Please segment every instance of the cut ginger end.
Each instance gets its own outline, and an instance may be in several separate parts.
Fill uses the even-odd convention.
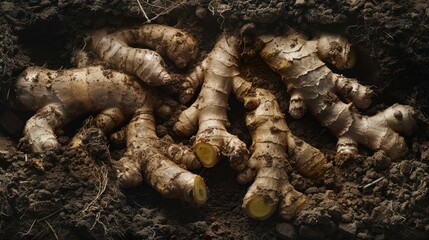
[[[273,202],[266,202],[262,196],[254,196],[250,201],[249,200],[245,206],[245,210],[248,216],[254,219],[259,220],[264,220],[268,218],[273,214],[276,209],[277,204]]]
[[[194,186],[192,191],[192,195],[195,202],[195,203],[200,204],[204,204],[207,200],[207,191],[206,186],[204,180],[200,176],[196,176],[194,180]]]
[[[216,165],[218,161],[217,153],[213,146],[211,144],[203,142],[200,142],[195,144],[194,149],[195,154],[198,159],[204,167],[210,168]]]

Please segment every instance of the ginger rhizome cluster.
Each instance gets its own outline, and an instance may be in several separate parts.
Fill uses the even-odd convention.
[[[227,158],[232,168],[238,172],[238,181],[244,184],[251,183],[242,204],[247,214],[254,219],[266,219],[278,209],[282,218],[289,219],[305,207],[307,198],[289,183],[289,175],[292,168],[305,177],[316,178],[323,175],[327,161],[323,153],[292,134],[286,123],[285,118],[274,95],[265,89],[255,87],[240,74],[242,41],[241,36],[226,31],[220,35],[213,48],[187,76],[176,77],[168,69],[162,57],[167,57],[179,68],[186,68],[198,57],[198,43],[190,34],[172,27],[148,24],[140,27],[115,30],[102,29],[89,33],[89,49],[78,52],[75,58],[76,69],[52,70],[39,67],[30,67],[19,76],[16,85],[17,108],[37,112],[26,123],[21,143],[27,143],[33,152],[42,153],[49,150],[59,151],[61,147],[55,133],[76,118],[90,114],[96,114],[93,124],[108,136],[130,119],[125,129],[126,149],[121,159],[111,163],[117,172],[119,186],[126,188],[138,185],[145,181],[164,196],[199,204],[205,203],[208,196],[203,178],[189,171],[201,167],[213,167],[223,158]],[[341,37],[325,34],[311,40],[298,33],[291,31],[281,36],[263,35],[256,38],[263,45],[259,52],[262,58],[273,70],[281,75],[291,96],[289,114],[295,118],[301,118],[307,109],[338,138],[338,155],[347,158],[357,155],[357,145],[361,144],[375,150],[382,149],[392,158],[398,158],[407,150],[404,140],[398,133],[409,134],[415,126],[412,107],[397,104],[371,117],[362,115],[353,108],[368,108],[371,103],[372,90],[359,84],[355,79],[350,79],[332,72],[324,62],[329,63],[338,68],[352,67],[355,60],[350,45]],[[180,85],[179,101],[186,104],[197,94],[196,99],[187,109],[181,112],[172,130],[180,137],[195,136],[191,147],[174,143],[169,137],[160,139],[156,133],[155,109],[164,109],[165,101],[157,92],[156,86]],[[250,148],[236,136],[228,132],[230,125],[227,116],[230,94],[243,104],[247,112],[245,121],[252,140]],[[78,135],[69,143],[68,148],[82,147],[82,136]],[[141,44],[151,49],[135,47]],[[340,94],[345,103],[336,94]]]
[[[266,219],[279,207],[281,215],[285,218],[290,218],[305,206],[306,199],[303,194],[295,190],[288,180],[289,155],[295,158],[296,167],[304,176],[315,177],[320,176],[324,171],[326,160],[321,152],[293,136],[286,124],[284,117],[274,96],[266,90],[255,88],[241,77],[240,70],[240,39],[232,34],[224,33],[219,38],[213,49],[203,61],[186,79],[183,84],[190,88],[188,92],[194,92],[193,89],[202,84],[200,92],[195,102],[187,109],[182,112],[174,128],[178,134],[188,136],[198,129],[194,143],[194,150],[198,158],[205,167],[213,167],[222,156],[229,158],[232,167],[240,173],[238,179],[239,183],[248,183],[254,180],[243,201],[243,206],[250,217],[257,219]],[[226,131],[229,124],[227,117],[228,98],[231,93],[235,95],[239,101],[243,102],[249,112],[246,117],[246,123],[252,138],[252,146],[248,154],[245,144],[235,136]]]
[[[354,52],[346,39],[337,35],[323,34],[309,41],[304,35],[291,31],[282,36],[263,35],[258,38],[265,45],[260,51],[260,55],[269,66],[281,76],[291,96],[289,112],[291,116],[298,119],[302,117],[307,109],[317,118],[322,125],[326,127],[338,138],[337,149],[337,155],[343,159],[350,159],[358,154],[358,144],[362,144],[373,150],[384,150],[391,159],[397,159],[407,153],[407,147],[404,138],[399,135],[410,135],[417,124],[413,118],[414,111],[411,106],[397,104],[371,117],[362,115],[353,109],[353,107],[364,109],[370,107],[373,91],[367,87],[360,85],[357,81],[332,72],[325,62],[329,63],[339,69],[351,68],[356,61]],[[341,101],[337,95],[341,96],[346,102]]]
[[[128,118],[132,117],[127,127],[126,151],[123,157],[118,161],[113,163],[118,175],[118,179],[120,187],[131,187],[142,183],[143,179],[164,196],[199,203],[205,202],[207,198],[205,183],[201,177],[186,170],[198,168],[200,164],[193,153],[188,147],[159,139],[156,134],[155,129],[154,108],[159,108],[162,104],[162,99],[157,98],[152,90],[140,83],[136,77],[100,66],[92,66],[82,67],[87,63],[80,63],[80,68],[64,70],[51,70],[39,67],[30,67],[19,76],[16,85],[16,91],[17,107],[23,110],[35,111],[37,113],[27,121],[21,142],[27,142],[33,152],[43,152],[49,150],[59,150],[60,146],[54,131],[61,129],[68,123],[81,116],[89,114],[98,114],[93,121],[105,134],[109,134],[124,122]],[[121,63],[138,65],[151,64],[143,55],[130,48],[120,47],[116,56],[120,53],[126,58],[131,58]],[[69,147],[80,147],[80,138],[76,137],[70,142]],[[156,82],[161,82],[165,80],[165,75],[157,74],[151,77],[157,78]],[[181,36],[189,35],[177,29],[167,28]],[[155,25],[150,28],[165,30],[165,26]],[[185,66],[191,58],[179,63]],[[128,31],[122,29],[121,34]],[[159,31],[153,31],[159,35]],[[135,57],[135,61],[130,60]]]

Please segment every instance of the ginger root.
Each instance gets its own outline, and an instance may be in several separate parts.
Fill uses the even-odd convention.
[[[371,105],[372,90],[359,84],[357,81],[332,72],[324,63],[327,62],[340,69],[353,67],[356,60],[355,54],[347,40],[339,36],[327,34],[322,34],[313,40],[309,40],[299,33],[292,31],[282,36],[263,35],[258,38],[264,45],[260,53],[264,61],[276,72],[280,74],[291,96],[289,112],[293,118],[301,118],[308,107],[312,114],[338,138],[337,155],[340,159],[348,159],[354,157],[358,152],[357,147],[359,143],[375,150],[384,150],[392,159],[396,159],[404,155],[408,149],[403,137],[398,134],[407,135],[411,134],[416,125],[413,115],[414,111],[411,106],[397,104],[372,117],[364,116],[353,110],[352,106],[364,109]],[[348,104],[341,101],[336,94],[340,94]]]
[[[240,77],[235,77],[233,86],[235,94],[239,101],[243,102],[245,107],[249,110],[246,117],[246,123],[252,138],[251,156],[248,162],[247,168],[239,176],[239,182],[244,183],[248,183],[256,176],[255,180],[245,195],[243,202],[243,207],[249,216],[256,219],[266,219],[277,209],[277,205],[279,205],[280,216],[288,220],[305,207],[306,197],[301,193],[295,190],[288,180],[288,173],[290,170],[288,155],[295,160],[293,166],[297,169],[299,173],[307,177],[317,177],[323,174],[326,162],[324,155],[317,149],[304,142],[293,135],[287,125],[274,95],[268,91],[260,88],[254,88],[251,84]]]
[[[202,88],[196,101],[187,109],[182,112],[173,128],[176,133],[181,136],[189,136],[198,130],[194,144],[194,152],[204,167],[213,167],[219,160],[221,156],[225,156],[229,158],[233,168],[238,170],[243,168],[242,161],[247,158],[248,151],[245,144],[236,136],[227,132],[227,128],[229,124],[227,117],[228,103],[228,99],[229,95],[232,90],[233,78],[239,74],[238,65],[239,59],[237,45],[238,39],[234,36],[228,36],[224,33],[218,40],[212,51],[202,62],[200,66],[196,67],[195,71],[189,75],[184,85],[190,89],[187,94],[192,93],[197,86],[202,83]]]
[[[60,145],[54,132],[63,127],[68,123],[80,116],[91,113],[101,113],[94,118],[95,125],[107,135],[130,116],[134,116],[127,128],[127,149],[125,155],[118,161],[113,164],[117,170],[120,187],[130,187],[141,183],[144,177],[148,183],[165,197],[181,199],[189,202],[204,203],[207,198],[205,183],[201,177],[178,166],[179,165],[189,168],[198,168],[200,164],[190,149],[184,146],[161,140],[156,136],[153,109],[159,104],[150,91],[144,88],[131,76],[97,66],[76,69],[62,70],[50,70],[45,68],[33,67],[26,69],[18,78],[16,84],[16,107],[22,110],[38,111],[37,113],[27,121],[24,131],[24,136],[21,142],[28,142],[33,152],[43,152],[49,150],[59,150]],[[81,145],[81,139],[79,135],[70,142],[70,147],[76,147]]]
[[[98,30],[90,34],[91,42],[91,47],[104,62],[108,63],[110,67],[135,75],[150,86],[160,86],[173,84],[174,80],[168,72],[164,62],[160,54],[168,57],[179,68],[183,68],[187,66],[189,62],[195,59],[198,53],[197,42],[192,36],[178,29],[168,26],[153,24],[145,24],[138,28],[132,29],[124,29],[110,33],[105,29]],[[144,45],[155,50],[144,49],[131,47],[130,45]]]

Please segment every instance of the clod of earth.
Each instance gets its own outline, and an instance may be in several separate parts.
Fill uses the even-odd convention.
[[[276,72],[280,74],[291,96],[289,113],[295,118],[301,118],[308,107],[312,114],[338,138],[337,149],[337,158],[343,160],[351,158],[358,154],[358,144],[362,144],[374,150],[384,150],[393,159],[397,159],[407,153],[407,146],[403,138],[399,134],[410,135],[416,127],[416,123],[413,117],[414,111],[411,106],[396,104],[372,117],[364,116],[355,111],[352,106],[363,109],[369,107],[371,103],[372,90],[359,84],[355,79],[351,79],[334,73],[326,66],[325,62],[332,64],[335,68],[342,69],[353,67],[355,60],[355,54],[347,40],[340,36],[328,34],[322,34],[314,39],[309,40],[300,33],[291,31],[282,36],[264,35],[258,38],[265,45],[259,53],[265,62]],[[349,104],[344,103],[336,95],[341,95]]]

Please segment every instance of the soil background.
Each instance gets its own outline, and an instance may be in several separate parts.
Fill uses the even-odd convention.
[[[138,1],[32,0],[28,1],[0,1],[0,239],[276,239],[429,239],[428,183],[429,179],[428,103],[429,59],[429,5],[425,0],[351,1],[298,0],[294,1],[229,1],[225,0],[193,1],[140,0],[142,12]],[[210,190],[209,200],[204,206],[196,206],[164,198],[147,185],[124,191],[118,189],[110,162],[119,159],[123,151],[122,147],[112,145],[104,136],[97,134],[90,135],[89,143],[95,153],[90,156],[84,152],[66,149],[67,142],[83,124],[84,119],[77,120],[58,135],[64,147],[60,154],[46,153],[42,156],[37,156],[16,148],[24,123],[32,114],[12,110],[7,106],[13,99],[13,83],[22,70],[31,65],[46,66],[59,69],[73,67],[69,60],[75,50],[85,46],[84,32],[102,27],[119,27],[143,24],[148,21],[185,28],[200,41],[200,60],[210,51],[218,34],[225,30],[239,32],[245,25],[249,31],[261,31],[277,33],[289,26],[311,35],[321,30],[342,32],[347,36],[357,49],[359,62],[355,69],[341,73],[358,79],[361,83],[372,86],[377,94],[372,107],[362,113],[370,115],[396,102],[412,105],[419,113],[419,130],[407,140],[410,152],[399,161],[393,162],[381,153],[360,148],[362,156],[339,167],[334,162],[336,139],[309,115],[299,122],[286,115],[287,121],[293,133],[323,151],[332,165],[320,180],[305,179],[295,172],[290,174],[292,185],[310,198],[308,207],[289,222],[274,216],[264,221],[250,220],[241,208],[242,199],[248,186],[236,184],[236,175],[224,160],[213,169],[199,170]],[[289,97],[279,78],[257,56],[243,56],[242,73],[256,85],[271,90],[277,97],[284,112],[287,113]],[[244,124],[244,108],[231,97],[231,131],[249,144],[250,140]],[[158,131],[160,136],[171,132],[172,121],[159,121]],[[178,73],[185,74],[189,69],[181,71],[171,68]],[[380,180],[367,188],[363,186]],[[175,138],[184,142],[188,140]]]

